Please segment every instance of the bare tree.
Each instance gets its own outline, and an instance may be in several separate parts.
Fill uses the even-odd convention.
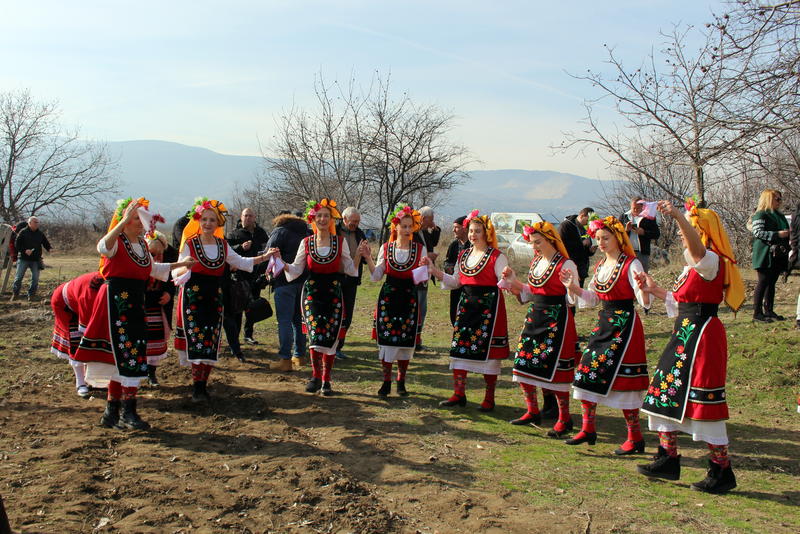
[[[70,210],[77,210],[101,196],[116,190],[118,183],[108,174],[112,166],[105,146],[80,140],[78,132],[63,129],[58,122],[59,111],[55,103],[37,103],[27,91],[0,93],[0,182],[0,218],[9,223],[58,207]]]
[[[596,147],[612,167],[630,169],[650,181],[668,196],[680,201],[682,192],[673,190],[663,177],[652,172],[652,163],[658,163],[659,167],[681,166],[691,170],[694,176],[694,191],[703,203],[708,185],[728,178],[722,166],[738,147],[748,145],[762,133],[750,123],[745,127],[733,128],[727,119],[740,105],[741,80],[731,74],[734,64],[726,62],[721,51],[727,42],[716,32],[707,32],[701,49],[693,54],[687,50],[686,39],[693,28],[675,29],[665,36],[666,42],[662,54],[664,65],[659,65],[656,55],[651,53],[644,64],[635,69],[628,69],[610,48],[607,62],[613,72],[610,78],[593,72],[576,77],[587,81],[600,91],[601,96],[586,103],[586,131],[577,134],[568,133],[561,149]],[[597,118],[596,107],[611,100],[623,127],[602,126]],[[756,118],[760,120],[767,114],[762,111]]]
[[[314,113],[295,108],[279,118],[277,136],[269,148],[271,156],[265,155],[265,172],[257,186],[271,202],[283,206],[300,206],[304,200],[326,196],[334,198],[343,205],[353,205],[375,220],[383,221],[398,202],[435,204],[439,197],[466,178],[463,168],[469,162],[467,149],[447,140],[455,117],[434,106],[419,106],[406,94],[393,98],[390,89],[389,77],[375,76],[368,88],[359,87],[352,78],[346,88],[335,82],[326,84],[320,74],[314,84],[318,107]]]

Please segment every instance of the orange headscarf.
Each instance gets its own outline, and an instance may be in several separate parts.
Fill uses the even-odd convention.
[[[530,242],[531,237],[534,233],[538,233],[548,241],[565,258],[569,259],[569,255],[559,233],[555,229],[551,223],[546,221],[535,222],[532,226],[524,226],[522,235],[525,240]]]
[[[588,230],[591,237],[595,238],[597,230],[603,229],[611,232],[616,238],[622,252],[629,257],[635,258],[636,255],[629,238],[621,222],[616,218],[612,216],[608,216],[603,219],[595,219],[590,221]]]
[[[710,209],[698,208],[692,203],[686,205],[690,223],[698,230],[702,243],[719,256],[724,265],[724,299],[727,305],[736,313],[743,304],[745,297],[744,284],[727,234],[717,213]]]
[[[182,233],[179,250],[179,254],[182,251],[187,240],[201,233],[200,223],[199,221],[204,211],[209,210],[214,211],[217,216],[218,226],[214,232],[214,236],[224,240],[224,227],[227,214],[227,210],[224,204],[217,200],[210,200],[205,197],[200,197],[196,199],[194,204],[187,214],[189,221]]]

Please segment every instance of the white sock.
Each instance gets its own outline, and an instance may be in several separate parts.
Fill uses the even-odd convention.
[[[70,363],[74,372],[76,381],[76,388],[86,385],[85,378],[86,371],[84,362],[78,362],[70,359]]]

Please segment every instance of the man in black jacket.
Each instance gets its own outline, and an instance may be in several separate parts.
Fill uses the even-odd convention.
[[[358,254],[358,245],[367,238],[364,233],[359,227],[361,216],[357,208],[349,206],[342,213],[342,220],[337,226],[337,232],[348,244],[350,254],[358,270],[358,277],[353,277],[345,274],[342,285],[344,305],[346,313],[343,323],[345,329],[349,328],[352,320],[358,287],[361,283],[363,266],[366,262],[363,257]],[[346,359],[346,355],[341,351],[345,344],[345,338],[342,338],[336,355],[336,359]]]
[[[453,233],[455,238],[448,247],[443,265],[444,271],[449,274],[454,274],[459,256],[462,251],[470,247],[470,244],[467,238],[467,229],[462,226],[467,216],[461,216],[453,221]],[[450,290],[450,315],[451,325],[454,324],[457,308],[463,289],[460,288],[455,290]]]
[[[239,255],[245,257],[255,257],[263,250],[265,250],[269,237],[268,233],[257,224],[254,211],[250,208],[244,208],[235,229],[229,233],[226,239],[231,248]],[[247,279],[250,283],[252,301],[259,298],[261,290],[264,286],[264,270],[267,264],[262,264],[254,269],[252,273],[242,272],[237,272],[236,277]],[[244,325],[244,338],[247,343],[255,345],[259,343],[254,339],[254,323],[246,314]],[[241,324],[241,312],[238,316],[239,324]]]
[[[657,240],[660,236],[660,230],[655,220],[642,216],[642,197],[635,197],[631,199],[631,207],[630,211],[626,212],[619,218],[629,236],[632,245],[637,257],[641,262],[645,272],[649,272],[649,263],[651,247],[651,241]]]
[[[559,234],[571,259],[576,264],[579,277],[579,286],[583,287],[584,282],[588,275],[590,259],[596,248],[586,233],[586,226],[588,222],[590,214],[594,212],[594,209],[590,207],[585,207],[576,215],[569,215],[562,222],[559,227]]]
[[[35,299],[38,286],[40,263],[42,259],[42,248],[51,251],[51,246],[45,235],[39,228],[39,221],[37,217],[33,216],[28,219],[28,225],[16,234],[15,249],[17,253],[17,267],[16,276],[12,288],[13,295],[11,300],[18,299],[26,269],[30,270],[32,278],[28,293],[28,300]]]
[[[302,318],[300,308],[300,303],[302,287],[305,280],[305,275],[299,277],[291,282],[287,282],[285,273],[281,272],[273,281],[275,310],[278,327],[279,348],[278,355],[280,359],[275,369],[282,371],[293,371],[293,360],[296,368],[300,366],[302,356],[306,350],[306,338],[302,331]],[[279,248],[282,260],[287,263],[293,263],[302,241],[308,234],[308,227],[306,221],[299,217],[285,212],[273,220],[274,229],[268,243],[268,248]]]
[[[435,249],[439,242],[441,233],[441,228],[434,224],[434,209],[428,206],[423,206],[419,211],[421,218],[421,228],[414,236],[414,240],[421,243],[425,246],[427,254],[431,261],[435,264],[437,257]],[[419,321],[420,340],[427,312],[428,283],[424,282],[418,285]],[[421,342],[416,346],[416,351],[422,351],[426,349]]]

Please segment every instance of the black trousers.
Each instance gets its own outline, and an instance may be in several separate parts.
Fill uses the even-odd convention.
[[[758,280],[754,292],[754,315],[759,315],[765,313],[774,313],[775,289],[780,273],[784,270],[784,266],[778,262],[773,262],[773,267],[757,269]]]
[[[234,355],[242,353],[239,339],[242,323],[242,313],[238,314],[232,315],[224,314],[223,319],[223,328],[225,332],[228,343]]]
[[[349,329],[353,318],[354,308],[358,287],[358,279],[350,276],[345,276],[342,285],[343,297],[346,314],[343,321],[343,327]],[[343,348],[346,340],[346,336],[340,340],[339,349]]]

